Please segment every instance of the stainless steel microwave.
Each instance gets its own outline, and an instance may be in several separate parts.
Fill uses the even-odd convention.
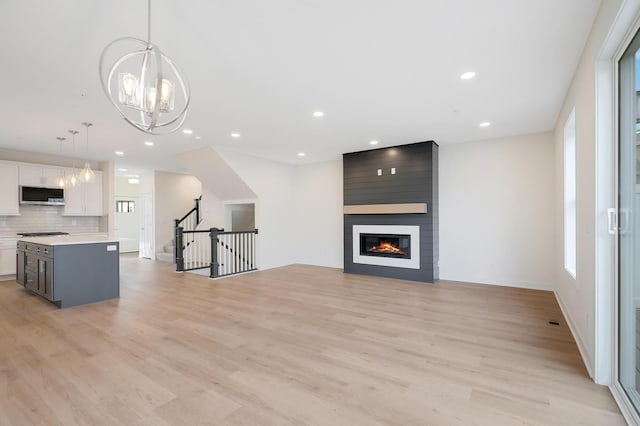
[[[64,189],[60,188],[45,188],[24,186],[20,186],[20,204],[45,205],[53,205],[57,206],[64,205]]]

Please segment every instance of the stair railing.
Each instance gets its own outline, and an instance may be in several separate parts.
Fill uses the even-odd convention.
[[[182,254],[178,253],[195,242],[195,240],[185,239],[184,230],[189,231],[196,230],[201,221],[200,207],[202,198],[202,194],[198,198],[194,199],[194,207],[181,218],[174,220],[174,247],[173,260],[177,265],[177,258]],[[183,231],[182,238],[178,242],[178,230],[181,227]],[[188,237],[192,235],[187,235]]]
[[[211,262],[211,257],[209,229],[199,230],[185,230],[179,226],[176,233],[176,239],[177,247],[182,247],[182,250],[177,250],[176,259],[176,271],[180,272],[201,269],[210,268]]]
[[[256,242],[258,233],[257,229],[250,231],[232,231],[226,232],[222,229],[215,228],[211,228],[210,232],[211,248],[211,254],[210,277],[214,278],[257,270],[256,263]]]

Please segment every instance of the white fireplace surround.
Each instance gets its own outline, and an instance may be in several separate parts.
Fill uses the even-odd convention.
[[[390,225],[353,225],[353,263],[392,267],[415,269],[420,269],[420,226]],[[399,234],[410,235],[410,250],[411,258],[409,259],[360,255],[360,235],[363,234]]]

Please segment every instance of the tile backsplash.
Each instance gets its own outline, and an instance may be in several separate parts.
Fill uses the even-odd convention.
[[[101,232],[101,217],[75,217],[63,216],[64,207],[58,206],[20,205],[20,216],[0,216],[0,234],[7,235],[13,235],[20,232],[64,231],[72,234],[81,233],[86,233]]]

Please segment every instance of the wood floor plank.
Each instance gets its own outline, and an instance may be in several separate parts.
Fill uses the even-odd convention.
[[[0,425],[98,424],[147,425],[211,424],[216,425],[508,425],[625,424],[607,388],[596,385],[588,378],[577,348],[552,292],[441,281],[434,285],[341,273],[338,269],[297,265],[214,280],[195,274],[176,274],[168,264],[121,256],[121,299],[61,310],[19,288],[15,282],[0,283]],[[551,327],[548,320],[558,320],[561,326]]]

